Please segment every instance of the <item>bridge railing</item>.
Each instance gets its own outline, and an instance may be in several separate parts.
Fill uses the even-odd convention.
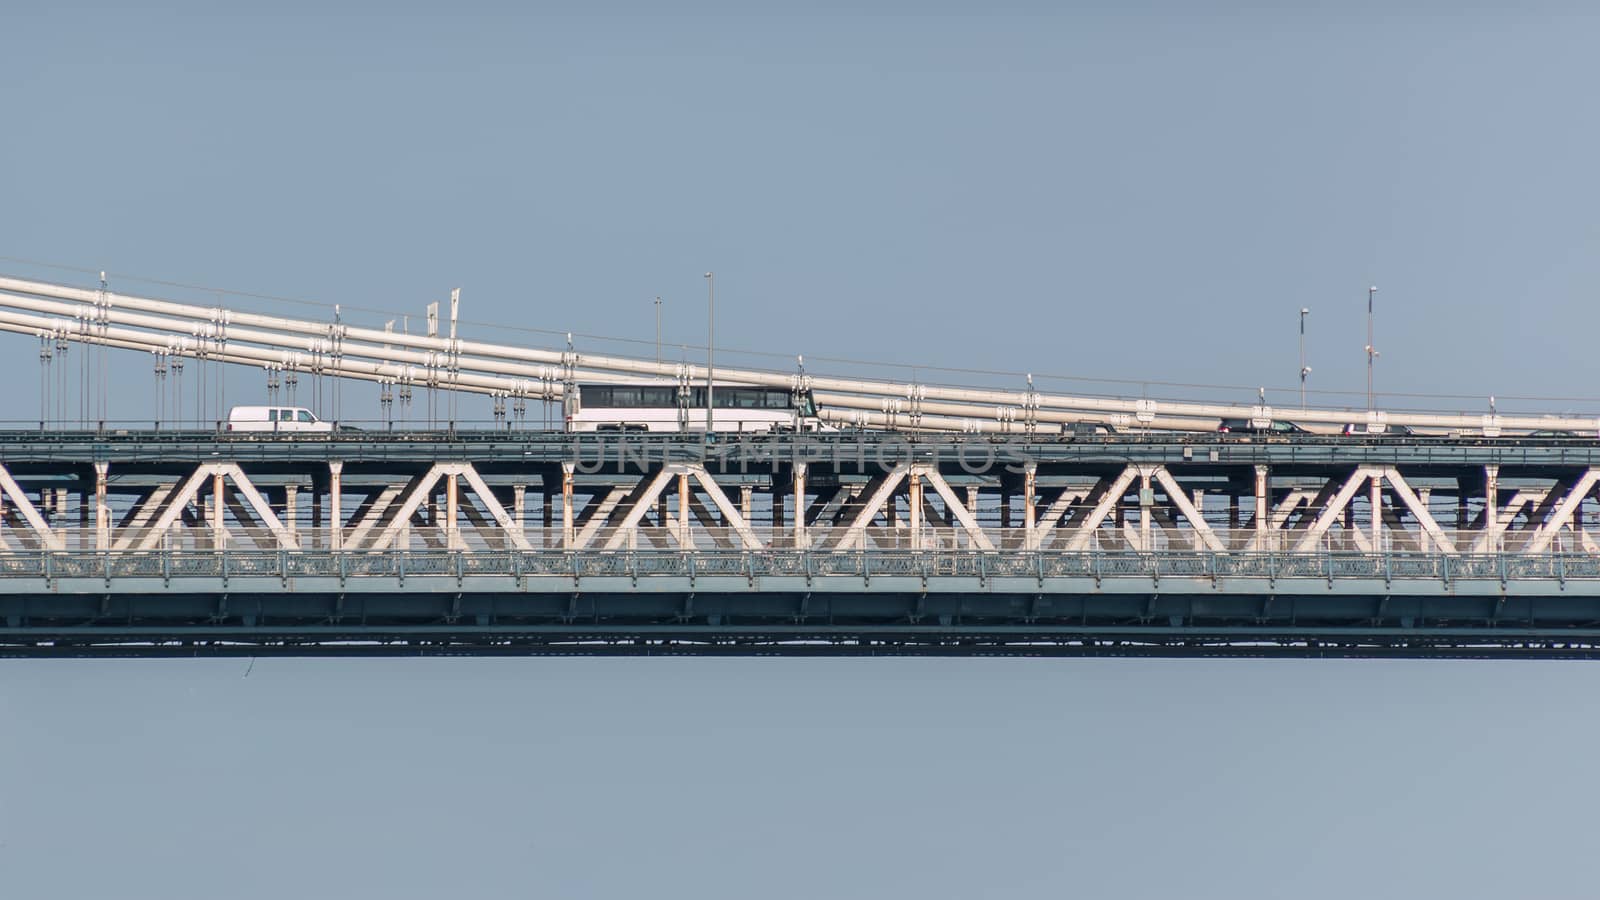
[[[810,526],[798,534],[792,524],[737,526],[696,522],[684,529],[674,524],[631,528],[574,526],[570,533],[557,522],[548,527],[536,522],[521,529],[516,538],[494,523],[458,527],[412,524],[385,535],[386,526],[334,528],[299,524],[282,534],[263,527],[228,524],[220,535],[206,523],[178,523],[159,535],[148,525],[116,526],[102,535],[92,527],[53,527],[50,532],[58,548],[75,551],[228,550],[385,550],[396,549],[489,552],[513,549],[521,542],[533,549],[695,551],[744,550],[753,544],[771,552],[847,550],[950,552],[993,550],[1004,552],[1045,551],[1151,552],[1173,554],[1213,552],[1213,543],[1226,553],[1257,552],[1297,555],[1303,537],[1294,530],[1257,531],[1247,528],[1213,527],[1208,537],[1191,528],[1141,528],[1137,522],[1103,526],[1084,533],[1068,528],[983,527],[978,535],[958,526],[926,525],[914,532],[905,524],[854,529],[846,525]],[[1530,541],[1530,531],[1503,530],[1488,535],[1484,531],[1445,529],[1436,536],[1390,528],[1381,530],[1375,546],[1366,524],[1353,528],[1330,528],[1306,553],[1433,553],[1443,551],[1465,555],[1519,552]],[[42,550],[47,543],[28,528],[9,522],[0,531],[0,550]],[[1595,537],[1564,527],[1551,536],[1547,550],[1553,553],[1581,553],[1595,546]]]
[[[956,551],[758,551],[714,550],[689,553],[621,550],[608,552],[411,550],[378,552],[225,550],[163,550],[144,552],[0,551],[0,579],[248,578],[400,578],[426,576],[574,577],[735,576],[985,578],[1202,579],[1244,578],[1342,580],[1600,580],[1600,557],[1573,553],[1456,555],[1407,553],[1363,553],[1065,552],[1054,551],[999,553]]]

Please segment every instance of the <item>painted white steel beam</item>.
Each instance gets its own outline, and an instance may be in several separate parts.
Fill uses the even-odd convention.
[[[952,488],[935,467],[926,465],[914,465],[916,476],[923,478],[939,495],[946,505],[947,510],[960,524],[974,547],[983,552],[995,552],[996,548],[991,539],[984,533],[972,511],[963,504]]]
[[[1429,541],[1442,552],[1453,555],[1458,553],[1454,541],[1448,536],[1400,473],[1397,467],[1386,466],[1382,468],[1383,477],[1389,484],[1394,494],[1410,512]]]
[[[1091,497],[1098,494],[1098,501],[1081,522],[1074,523],[1072,534],[1067,546],[1068,551],[1079,552],[1087,550],[1097,528],[1123,498],[1135,479],[1140,477],[1140,467],[1130,464],[1116,478],[1097,485]]]
[[[1151,475],[1166,491],[1170,502],[1181,513],[1206,549],[1216,552],[1224,552],[1225,548],[1193,503],[1188,494],[1164,466],[1155,466]]]
[[[1344,511],[1360,488],[1374,477],[1381,477],[1381,472],[1375,468],[1362,466],[1358,468],[1350,475],[1300,537],[1294,547],[1295,552],[1310,552],[1315,550],[1318,542],[1331,525]]]
[[[4,466],[0,464],[0,487],[10,499],[23,520],[36,535],[43,546],[51,550],[63,550],[65,546],[64,536],[51,529],[37,509]]]
[[[1600,469],[1589,468],[1564,495],[1550,515],[1537,523],[1537,528],[1522,552],[1537,554],[1545,552],[1549,547],[1556,533],[1569,524],[1580,505],[1594,489],[1600,477]]]

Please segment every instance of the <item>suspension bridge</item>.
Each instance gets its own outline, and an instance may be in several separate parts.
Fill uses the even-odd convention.
[[[86,398],[76,428],[52,421],[0,431],[0,655],[592,653],[1437,656],[1591,657],[1600,641],[1600,460],[1599,422],[1583,417],[1371,410],[1368,421],[1416,433],[1342,437],[1351,410],[1295,410],[1308,434],[1217,434],[1218,418],[1272,421],[1265,405],[1097,397],[719,368],[716,380],[815,394],[821,417],[841,428],[814,432],[574,434],[507,414],[485,429],[395,425],[318,434],[264,434],[111,422]],[[639,377],[683,384],[708,377],[708,367],[417,335],[118,295],[107,290],[0,278],[0,329],[87,354],[113,350],[379,384],[385,390],[449,388],[526,406],[558,403],[582,379]],[[1086,423],[1108,426],[1096,434],[1061,427]]]

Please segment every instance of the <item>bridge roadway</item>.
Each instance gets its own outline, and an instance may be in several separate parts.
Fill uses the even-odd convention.
[[[1600,443],[1570,439],[1251,439],[1222,435],[1099,438],[1073,441],[859,434],[757,436],[713,445],[673,437],[490,433],[341,434],[336,438],[244,438],[203,433],[0,433],[0,654],[19,656],[265,654],[674,654],[1188,655],[1590,657],[1600,653],[1600,519]]]
[[[1415,464],[1440,466],[1525,465],[1600,465],[1600,440],[1557,437],[1269,437],[1227,434],[1159,432],[1073,438],[1046,434],[951,435],[861,431],[803,434],[721,435],[709,446],[696,435],[573,433],[557,431],[484,430],[451,432],[417,428],[295,435],[232,434],[206,430],[113,430],[0,430],[0,460],[36,462],[189,462],[224,456],[240,461],[288,463],[339,459],[357,463],[438,459],[517,461],[551,464],[576,460],[588,467],[616,465],[619,459],[737,460],[762,457],[778,460],[885,462],[909,454],[980,466],[987,458],[1019,464],[1029,459],[1044,463],[1093,462],[1264,464]]]

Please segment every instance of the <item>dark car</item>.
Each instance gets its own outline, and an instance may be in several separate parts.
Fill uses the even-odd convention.
[[[1218,433],[1293,435],[1302,435],[1311,433],[1294,423],[1281,420],[1273,420],[1265,427],[1258,427],[1253,419],[1243,418],[1226,418],[1221,420],[1217,429]]]
[[[1089,438],[1112,435],[1118,433],[1114,427],[1103,423],[1087,422],[1075,422],[1062,424],[1062,434],[1064,438],[1070,439]]]
[[[1417,435],[1413,427],[1404,425],[1388,424],[1377,426],[1352,423],[1344,425],[1340,433],[1345,436],[1375,436],[1379,437],[1412,436]]]

